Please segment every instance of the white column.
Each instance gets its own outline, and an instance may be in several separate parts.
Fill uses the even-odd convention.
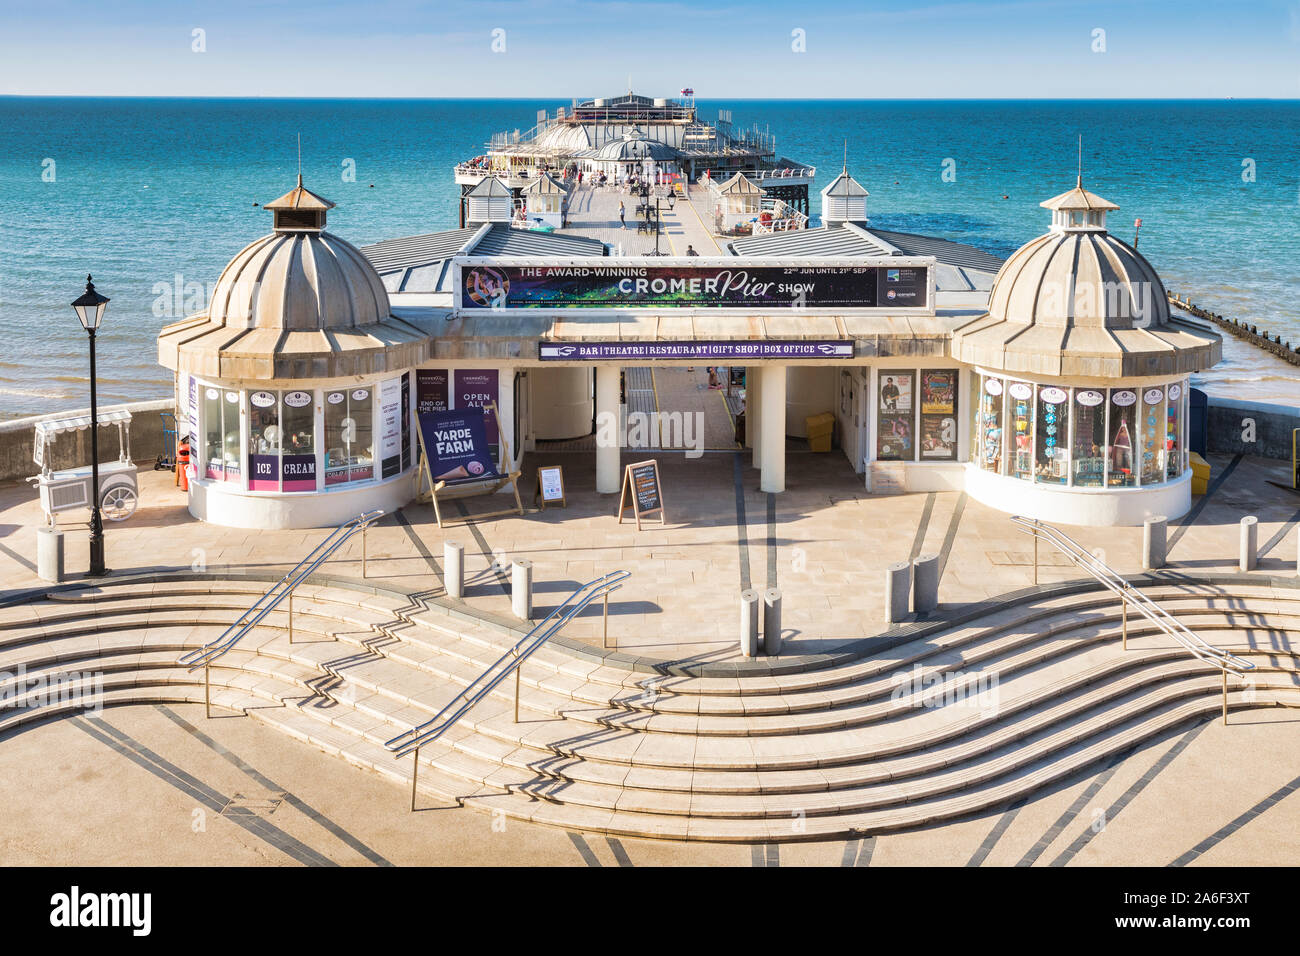
[[[602,366],[596,368],[596,491],[602,494],[612,494],[620,491],[619,402],[620,366]]]
[[[762,407],[759,457],[761,462],[760,490],[769,493],[777,493],[785,491],[785,438],[786,382],[787,370],[783,364],[773,363],[761,366],[760,402]]]
[[[508,471],[513,471],[519,464],[522,458],[518,437],[514,432],[514,381],[515,369],[511,367],[504,367],[498,373],[497,420],[499,432],[509,447],[511,459],[503,462],[503,468]]]

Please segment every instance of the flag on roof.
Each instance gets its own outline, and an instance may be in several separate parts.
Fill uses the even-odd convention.
[[[679,93],[683,96],[694,96],[694,90],[688,87],[682,89]]]

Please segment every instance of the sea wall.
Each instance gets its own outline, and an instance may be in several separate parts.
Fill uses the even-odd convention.
[[[1300,426],[1300,409],[1290,406],[1234,400],[1210,396],[1208,400],[1208,451],[1213,454],[1244,454],[1279,460],[1290,460],[1292,456],[1292,431]]]
[[[89,408],[67,410],[8,421],[0,422],[0,480],[20,479],[39,473],[40,468],[32,461],[35,425],[38,421],[89,414]],[[99,411],[106,412],[111,408],[128,408],[132,413],[130,444],[132,458],[143,466],[151,467],[163,450],[162,423],[159,413],[175,409],[172,399],[102,407]],[[90,464],[90,429],[60,435],[52,445],[52,470]],[[118,428],[101,425],[99,439],[100,462],[115,461],[118,454]]]

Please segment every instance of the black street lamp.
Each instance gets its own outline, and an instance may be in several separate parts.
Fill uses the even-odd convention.
[[[107,572],[104,562],[103,526],[100,511],[98,456],[98,432],[96,386],[95,338],[109,299],[96,292],[91,276],[87,275],[86,291],[71,304],[81,324],[89,336],[91,417],[92,496],[91,507],[89,576],[104,576]]]

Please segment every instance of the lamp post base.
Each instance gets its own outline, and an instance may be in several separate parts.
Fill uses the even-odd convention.
[[[109,573],[104,562],[104,542],[102,536],[92,535],[90,541],[90,558],[87,576],[94,577],[104,576]]]

